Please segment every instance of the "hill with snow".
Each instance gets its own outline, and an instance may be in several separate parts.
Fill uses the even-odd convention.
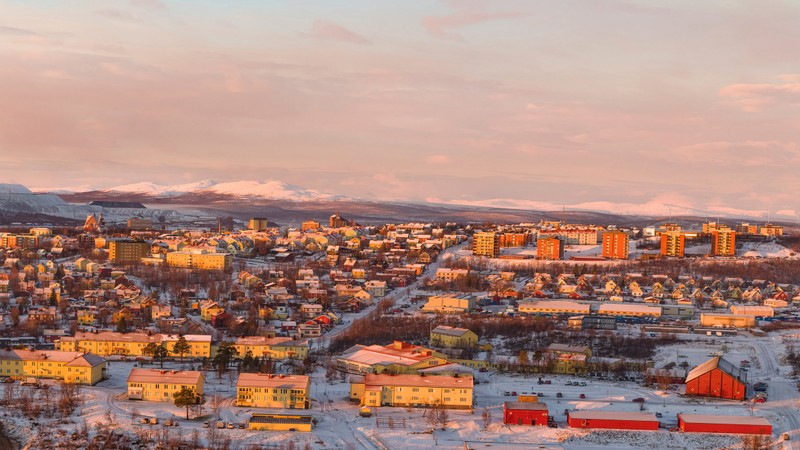
[[[273,180],[257,181],[242,181],[218,183],[212,180],[205,180],[197,182],[185,184],[167,185],[150,182],[143,182],[112,187],[104,190],[104,192],[119,193],[128,193],[162,198],[167,197],[177,197],[187,195],[219,194],[236,197],[294,201],[325,201],[348,200],[348,197],[326,193],[293,185],[280,181]]]

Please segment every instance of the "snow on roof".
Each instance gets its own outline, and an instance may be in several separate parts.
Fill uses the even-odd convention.
[[[182,371],[168,370],[133,368],[127,380],[128,383],[158,383],[181,384],[198,384],[202,377],[201,371]]]
[[[237,388],[242,387],[270,388],[291,389],[307,389],[309,382],[309,377],[302,375],[280,375],[253,373],[241,373],[238,378],[237,383]]]
[[[433,329],[433,333],[459,337],[471,331],[471,330],[464,328],[453,327],[442,325],[440,325]]]
[[[523,308],[543,310],[559,310],[578,311],[588,313],[590,312],[591,306],[589,305],[571,301],[566,301],[554,300],[552,301],[526,301],[520,302],[519,307],[521,309]]]
[[[661,315],[661,307],[622,303],[604,303],[599,306],[598,313],[602,314],[604,312],[622,312],[637,313],[654,314]]]
[[[509,410],[509,409],[520,410],[540,410],[547,411],[548,409],[547,404],[540,402],[504,402],[504,409]]]
[[[724,372],[744,383],[746,383],[746,375],[742,377],[742,371],[738,369],[728,361],[719,356],[717,356],[699,365],[690,371],[686,379],[686,383],[714,369],[718,368]]]
[[[611,420],[634,421],[659,422],[652,412],[630,412],[608,411],[569,411],[569,418],[585,420]]]
[[[400,375],[380,374],[366,374],[364,383],[368,386],[384,385],[397,386],[424,387],[459,388],[460,389],[469,389],[473,388],[473,378],[463,376],[459,377],[441,376],[427,376],[407,374]]]
[[[770,422],[763,417],[745,416],[712,415],[694,414],[684,414],[682,413],[677,416],[686,423],[699,423],[718,424],[741,425],[756,425],[771,426]]]
[[[105,359],[95,354],[69,351],[32,350],[22,349],[15,349],[13,350],[0,350],[0,360],[44,361],[51,361],[65,363],[70,366],[87,366],[92,367],[104,363]]]

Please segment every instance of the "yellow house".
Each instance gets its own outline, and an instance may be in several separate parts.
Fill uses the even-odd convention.
[[[96,312],[89,310],[85,310],[77,312],[77,320],[78,324],[83,325],[93,325],[95,321],[95,316]]]
[[[296,359],[303,360],[308,357],[308,341],[304,340],[297,340],[286,337],[273,337],[252,336],[239,338],[233,343],[238,353],[239,357],[244,357],[248,351],[252,352],[253,357],[259,358],[265,356],[271,359]]]
[[[296,431],[309,432],[312,430],[313,418],[311,415],[272,414],[252,414],[248,426],[249,430],[262,431]]]
[[[368,375],[351,377],[350,399],[368,407],[390,406],[399,407],[429,407],[435,405],[439,405],[449,409],[471,409],[473,402],[473,378],[468,376],[453,377],[449,376],[424,375],[410,375],[366,374]]]
[[[436,347],[455,348],[471,348],[477,346],[478,337],[475,333],[468,329],[440,325],[431,331],[430,336],[431,345]]]
[[[224,312],[226,310],[216,302],[212,301],[205,302],[201,302],[200,308],[201,310],[201,320],[205,322],[211,322],[212,317]]]
[[[165,402],[174,402],[173,394],[180,391],[185,387],[193,391],[197,396],[202,397],[203,393],[204,381],[202,373],[198,371],[182,371],[153,369],[133,368],[127,380],[128,390],[128,399]]]
[[[310,408],[310,402],[308,395],[310,388],[310,377],[302,375],[282,375],[247,373],[240,373],[237,383],[237,395],[236,406],[245,407],[304,409]]]
[[[93,385],[102,380],[106,366],[106,360],[98,355],[89,353],[62,351],[16,350],[0,350],[0,376],[13,377],[29,377],[55,379],[62,380],[67,383]]]

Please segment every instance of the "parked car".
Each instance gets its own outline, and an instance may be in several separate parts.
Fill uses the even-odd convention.
[[[581,399],[585,399],[586,397],[586,395],[582,393],[581,393],[579,397]]]
[[[583,382],[583,381],[578,384],[582,387],[586,387],[587,386],[587,382]]]
[[[562,398],[563,396],[564,395],[560,392],[559,391],[556,395],[557,398]]]
[[[488,370],[486,367],[481,367],[478,371],[484,373],[489,371]]]
[[[645,399],[640,397],[639,398],[635,398],[631,401],[633,402],[640,403],[644,403],[645,401]]]
[[[216,424],[216,428],[220,429],[224,429],[226,424],[225,423],[224,421],[218,421]]]
[[[512,394],[508,391],[504,391],[504,394],[502,395],[506,396],[510,396]]]
[[[228,422],[227,424],[227,428],[229,429],[233,429],[235,428],[235,424],[231,422]]]
[[[512,391],[511,394],[511,396],[516,396],[518,395],[516,391]]]
[[[204,421],[202,426],[204,427],[202,428],[208,428],[210,427],[210,423],[208,421]]]
[[[573,382],[572,384],[572,381],[568,381],[564,384],[567,386],[572,386]]]
[[[548,384],[552,384],[552,381],[550,380],[545,380],[544,383],[545,384],[550,385]]]
[[[662,418],[662,416],[663,416],[661,412],[656,412],[655,415],[657,418]]]
[[[766,401],[767,400],[763,397],[757,397],[753,399],[754,404],[755,403],[765,403]]]

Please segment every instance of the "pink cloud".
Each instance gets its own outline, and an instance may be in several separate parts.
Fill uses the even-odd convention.
[[[356,44],[371,44],[371,41],[364,37],[335,23],[322,20],[315,20],[312,25],[312,30],[308,35],[314,38],[324,40],[330,40],[353,43]]]
[[[430,164],[444,165],[453,162],[449,156],[441,154],[436,154],[427,157],[426,162]]]
[[[722,88],[719,93],[720,96],[728,99],[735,104],[741,107],[744,111],[753,112],[759,111],[766,106],[777,104],[800,104],[800,82],[796,77],[798,76],[782,75],[779,77],[784,83],[771,84],[767,83],[752,84],[744,83],[730,85]]]
[[[525,14],[519,13],[496,13],[474,12],[463,11],[465,12],[457,12],[447,16],[430,16],[423,18],[423,25],[430,35],[438,38],[456,41],[464,41],[464,37],[453,31],[464,26],[478,24],[495,20],[518,18]]]

